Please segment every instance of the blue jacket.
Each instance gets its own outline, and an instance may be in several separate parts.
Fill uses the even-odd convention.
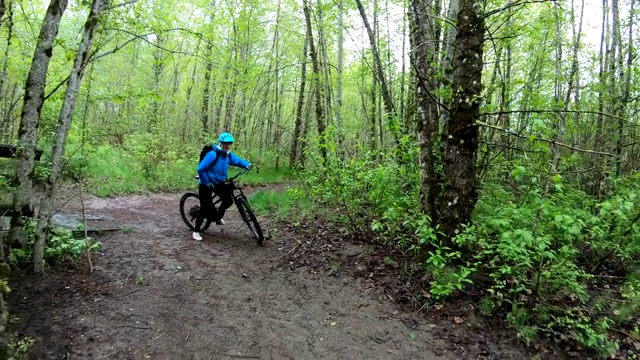
[[[219,145],[215,145],[213,150],[208,152],[197,168],[197,170],[199,177],[199,183],[208,186],[220,183],[227,179],[228,175],[228,166],[232,166],[244,168],[248,167],[251,163],[239,157],[232,152],[226,153]],[[218,159],[214,166],[213,164],[217,155]]]

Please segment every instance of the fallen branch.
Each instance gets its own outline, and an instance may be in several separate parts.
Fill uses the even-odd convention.
[[[535,140],[545,142],[570,149],[574,151],[587,153],[608,156],[613,157],[614,155],[610,153],[603,152],[592,150],[581,149],[574,146],[558,142],[554,140],[547,139],[545,138],[535,137],[531,140]],[[509,135],[512,135],[524,139],[530,139],[530,137],[518,134],[508,129],[505,129],[498,126],[488,124],[477,120],[474,124],[486,127],[501,131]]]

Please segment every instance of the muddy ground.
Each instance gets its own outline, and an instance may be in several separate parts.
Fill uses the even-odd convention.
[[[458,317],[433,319],[406,310],[389,292],[376,287],[371,275],[364,276],[348,269],[368,270],[355,265],[371,250],[363,245],[355,245],[337,238],[335,229],[302,229],[274,224],[263,213],[258,217],[270,235],[261,249],[253,239],[233,206],[226,214],[226,226],[213,226],[205,233],[203,243],[190,240],[191,232],[181,220],[178,207],[181,193],[85,199],[87,215],[101,220],[90,220],[90,227],[124,229],[105,232],[97,236],[104,248],[92,256],[93,272],[89,273],[86,259],[78,260],[75,266],[54,267],[42,278],[25,275],[15,281],[10,299],[11,313],[21,319],[15,324],[19,335],[36,338],[31,358],[48,359],[406,359],[527,359],[533,356],[498,334],[475,332],[471,319]],[[325,232],[328,237],[323,252],[313,252],[305,245],[322,237]],[[80,213],[80,202],[72,198],[60,212],[72,216]]]

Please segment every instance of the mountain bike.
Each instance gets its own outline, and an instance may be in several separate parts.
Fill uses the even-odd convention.
[[[245,169],[233,177],[226,180],[225,183],[230,185],[233,194],[232,198],[243,220],[247,225],[252,233],[254,238],[260,246],[263,246],[264,237],[260,226],[253,211],[250,206],[248,200],[244,194],[241,187],[233,181],[239,177],[249,171]],[[198,194],[191,192],[186,192],[182,197],[180,201],[180,213],[183,220],[188,227],[194,231],[198,231],[195,226],[197,218],[200,212],[200,200]],[[205,232],[210,226],[212,221],[211,218],[213,214],[208,214],[204,220],[199,231]],[[217,209],[222,200],[214,193],[212,199],[213,209]],[[191,200],[195,200],[195,205],[188,205]],[[199,179],[198,174],[193,178]]]

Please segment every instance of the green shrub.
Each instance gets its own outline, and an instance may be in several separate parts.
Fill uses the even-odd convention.
[[[501,175],[489,174],[490,181],[485,181],[474,214],[473,223],[448,246],[440,242],[437,230],[431,227],[429,219],[419,212],[419,177],[417,168],[410,163],[399,164],[392,154],[382,155],[367,153],[341,163],[331,153],[326,161],[327,172],[320,167],[307,171],[303,177],[303,191],[322,208],[337,208],[342,215],[341,219],[354,234],[413,251],[431,275],[429,291],[432,299],[440,301],[469,286],[482,286],[485,294],[480,307],[484,314],[503,316],[526,342],[544,334],[574,341],[603,355],[613,355],[620,346],[613,328],[637,326],[632,321],[638,318],[640,306],[640,283],[633,274],[639,270],[635,261],[640,253],[640,177],[636,176],[616,182],[616,190],[601,202],[566,183],[562,177],[557,175],[543,181],[524,165],[514,165],[508,180]],[[614,272],[625,281],[611,282],[609,290],[594,287],[599,275]],[[474,279],[483,279],[481,283],[474,284]]]
[[[89,251],[96,251],[102,248],[102,243],[89,238],[85,239],[76,239],[73,234],[72,230],[58,227],[54,227],[51,231],[50,236],[46,243],[44,255],[45,261],[53,262],[58,259],[67,258],[75,259]],[[11,249],[8,258],[10,262],[18,266],[26,265],[30,264],[33,259],[33,248],[35,240],[35,221],[30,219],[24,223],[28,236],[28,245],[26,249],[20,248]]]

